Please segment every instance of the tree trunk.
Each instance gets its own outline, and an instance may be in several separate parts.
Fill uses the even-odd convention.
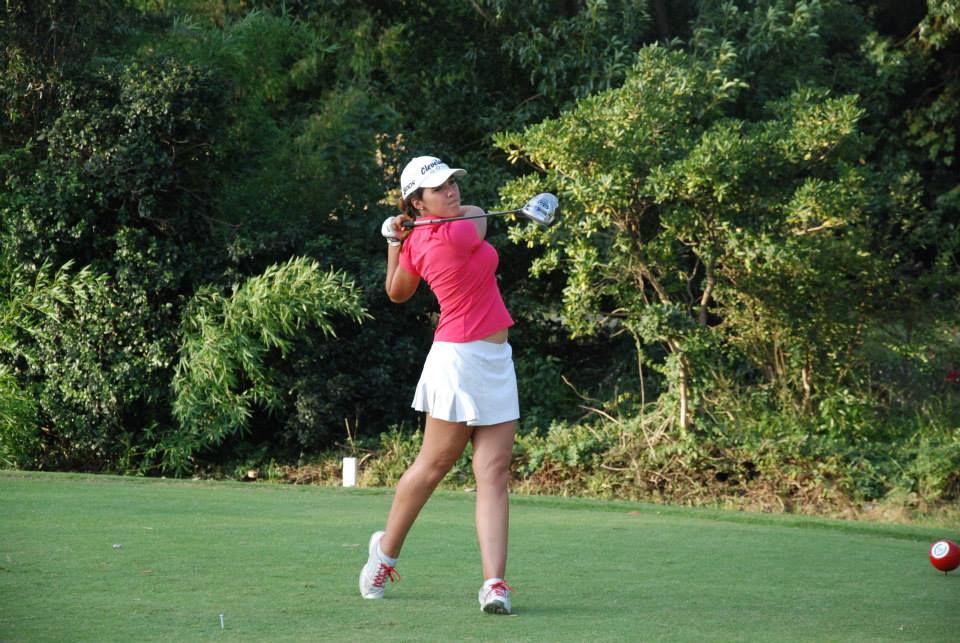
[[[665,0],[654,0],[653,4],[655,13],[656,26],[659,38],[664,42],[668,42],[671,38],[669,23],[669,19],[667,7]]]
[[[803,393],[802,407],[805,412],[809,411],[811,402],[812,392],[812,387],[810,382],[812,369],[809,356],[801,370],[801,378]]]
[[[678,421],[681,435],[686,435],[689,428],[688,392],[687,371],[686,361],[681,358],[680,362],[679,391],[680,400]]]
[[[691,423],[690,421],[689,398],[689,366],[681,351],[680,347],[676,341],[668,340],[666,343],[669,350],[678,356],[679,372],[677,384],[679,397],[678,425],[681,435],[686,435]]]
[[[699,304],[698,319],[699,326],[704,329],[707,325],[707,317],[709,304],[715,284],[714,269],[714,265],[712,261],[705,263],[705,270],[706,274],[704,290]]]

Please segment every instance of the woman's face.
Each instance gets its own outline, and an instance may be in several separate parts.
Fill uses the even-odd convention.
[[[458,216],[460,212],[460,191],[455,177],[451,176],[444,184],[435,188],[423,188],[420,199],[413,199],[413,205],[418,209],[421,216],[449,217]]]

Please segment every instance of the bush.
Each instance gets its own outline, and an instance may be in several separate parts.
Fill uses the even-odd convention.
[[[143,317],[127,307],[149,316],[142,294],[128,290],[87,268],[74,273],[69,262],[54,273],[48,263],[35,272],[7,262],[0,287],[7,302],[0,323],[0,368],[8,395],[4,397],[5,425],[2,439],[8,460],[25,467],[94,470],[134,468],[151,422],[163,420],[164,410],[156,418],[157,402],[165,400],[165,386],[155,387],[169,377],[167,356],[171,349],[164,344],[164,338],[148,337]]]
[[[21,389],[11,369],[4,364],[0,364],[0,468],[12,468],[33,469],[41,467],[40,456],[43,447],[40,436],[36,430],[36,404],[30,395]]]
[[[227,297],[207,287],[199,291],[185,310],[181,328],[180,358],[173,379],[174,400],[173,412],[181,431],[172,432],[155,448],[162,468],[181,473],[191,470],[194,453],[203,447],[219,444],[232,435],[246,433],[255,406],[277,413],[289,403],[287,392],[278,387],[269,356],[274,350],[283,359],[295,348],[297,335],[315,327],[328,337],[335,331],[330,317],[348,316],[358,323],[368,317],[360,302],[360,296],[353,283],[341,272],[331,270],[324,273],[316,262],[299,258],[268,268],[262,275],[248,279]]]

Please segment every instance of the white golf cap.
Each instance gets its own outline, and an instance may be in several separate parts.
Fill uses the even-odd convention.
[[[437,187],[443,184],[452,176],[463,176],[467,172],[463,169],[450,167],[438,158],[430,156],[421,156],[413,159],[406,165],[401,175],[401,186],[402,198],[405,199],[419,188],[426,187]]]

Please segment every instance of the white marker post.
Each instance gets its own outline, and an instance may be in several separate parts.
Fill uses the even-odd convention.
[[[356,487],[356,469],[357,459],[354,457],[345,457],[343,460],[343,487]]]

